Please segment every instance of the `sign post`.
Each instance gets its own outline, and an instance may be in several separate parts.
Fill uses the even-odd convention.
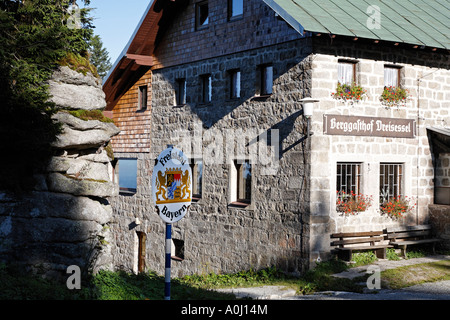
[[[165,250],[165,300],[170,300],[171,259],[172,231],[172,224],[180,220],[186,215],[192,200],[192,174],[188,159],[181,150],[168,145],[168,148],[161,152],[156,160],[152,176],[152,191],[153,199],[160,217],[166,223]]]

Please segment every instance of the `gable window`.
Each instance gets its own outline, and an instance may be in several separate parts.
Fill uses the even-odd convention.
[[[390,66],[385,66],[384,69],[384,86],[387,87],[399,87],[400,85],[400,70],[402,70],[398,67]]]
[[[273,83],[273,66],[271,65],[263,65],[261,66],[260,67],[260,73],[261,77],[260,82],[260,95],[265,96],[263,95],[268,95],[272,94],[273,90],[272,91]]]
[[[230,97],[231,99],[240,98],[241,82],[241,72],[238,70],[232,70],[229,72],[230,78],[230,86],[231,84],[230,91]]]
[[[361,180],[361,163],[345,162],[338,162],[337,165],[336,188],[337,196],[342,200],[348,195],[356,194],[354,195],[360,194]]]
[[[347,61],[339,61],[338,64],[338,82],[342,84],[352,85],[356,80],[355,73],[356,75],[356,63]]]
[[[243,0],[228,0],[228,16],[229,20],[240,17],[243,15]]]
[[[186,79],[177,79],[176,82],[176,87],[175,91],[176,97],[176,105],[185,105],[186,103]]]
[[[208,25],[209,21],[209,12],[208,1],[202,1],[204,2],[197,3],[196,6],[196,29],[199,30],[204,28]]]
[[[135,193],[137,188],[137,159],[118,159],[119,171],[119,188],[120,192],[131,193],[129,192]]]
[[[148,87],[146,85],[144,86],[139,86],[138,101],[139,99],[138,106],[138,110],[146,110],[147,108],[147,104],[148,94],[147,96],[148,91]]]
[[[380,200],[380,204],[384,203],[398,197],[403,197],[403,164],[399,163],[380,163]]]
[[[202,75],[201,77],[202,91],[201,102],[203,103],[207,103],[211,102],[212,96],[212,78],[210,74],[206,74],[208,75]]]

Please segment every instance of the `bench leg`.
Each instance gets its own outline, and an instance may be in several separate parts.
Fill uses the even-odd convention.
[[[401,253],[404,259],[407,259],[406,254],[406,248],[407,246],[405,245],[401,245],[403,246],[399,246],[401,250]]]
[[[375,252],[377,258],[380,259],[386,259],[386,248],[379,248],[381,249],[376,249]]]
[[[352,255],[352,250],[340,250],[338,253],[338,258],[344,261],[348,261],[347,262],[351,261]]]

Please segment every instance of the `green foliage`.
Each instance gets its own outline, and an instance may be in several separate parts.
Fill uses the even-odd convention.
[[[387,248],[386,253],[386,258],[389,260],[395,261],[400,260],[400,257],[396,252],[394,248]]]
[[[89,44],[90,62],[97,68],[99,76],[103,79],[105,77],[112,66],[107,50],[103,46],[100,36],[96,35],[91,39]]]
[[[355,264],[352,266],[358,266],[370,264],[377,260],[377,258],[374,252],[372,251],[365,251],[363,252],[353,253],[352,258],[352,260]]]
[[[57,62],[70,53],[86,56],[88,47],[87,42],[92,35],[92,26],[88,14],[88,10],[83,10],[80,16],[83,28],[71,29],[67,27],[69,0],[32,0],[22,1],[0,0],[0,155],[0,188],[18,191],[30,188],[33,184],[33,174],[45,165],[52,154],[51,144],[55,139],[60,130],[60,126],[52,121],[51,117],[56,111],[55,105],[49,101],[49,95],[47,82],[54,70],[58,66]],[[83,1],[88,4],[89,0]]]
[[[265,285],[289,279],[290,278],[275,267],[264,269],[257,271],[252,269],[232,274],[218,274],[212,273],[205,275],[196,275],[186,276],[180,279],[181,282],[194,287],[206,289],[229,287],[239,287],[248,286]]]

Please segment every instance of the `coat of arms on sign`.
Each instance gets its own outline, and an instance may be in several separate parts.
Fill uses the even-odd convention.
[[[188,170],[183,173],[181,169],[173,168],[168,168],[164,173],[158,170],[156,184],[157,189],[156,196],[156,203],[161,204],[175,202],[191,201],[190,178]]]

